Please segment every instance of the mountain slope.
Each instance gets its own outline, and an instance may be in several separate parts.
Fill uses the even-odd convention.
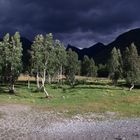
[[[121,51],[122,52],[124,51],[126,47],[128,47],[133,41],[137,47],[139,53],[140,55],[140,28],[136,28],[138,29],[131,30],[127,32],[122,34],[116,38],[117,39],[107,45],[101,44],[103,43],[98,43],[88,48],[85,48],[81,50],[73,46],[71,47],[70,45],[66,48],[69,49],[71,48],[73,51],[77,52],[78,55],[80,60],[82,60],[84,56],[85,55],[89,56],[89,57],[94,59],[96,63],[105,63],[107,62],[110,55],[110,53],[113,48],[114,47],[119,48]]]
[[[67,50],[70,49],[71,49],[77,53],[79,57],[80,60],[82,60],[84,56],[85,55],[90,56],[88,57],[93,58],[97,63],[100,59],[100,56],[98,55],[99,51],[101,53],[102,51],[103,53],[106,48],[106,46],[105,45],[101,43],[98,43],[88,48],[81,49],[81,50],[73,46],[69,45],[68,44]]]

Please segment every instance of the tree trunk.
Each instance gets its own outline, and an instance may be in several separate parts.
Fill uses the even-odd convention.
[[[37,90],[40,90],[40,85],[39,80],[39,76],[38,71],[36,77],[37,86]]]
[[[14,84],[10,84],[9,87],[9,93],[14,94],[15,93],[15,89]]]
[[[28,89],[30,89],[30,76],[28,76]]]
[[[63,82],[63,69],[62,64],[60,70],[60,74],[61,86]]]
[[[44,69],[42,80],[42,87],[44,92],[46,96],[47,99],[49,96],[49,95],[45,88],[46,75],[46,69]]]
[[[57,79],[57,83],[59,83],[60,79],[59,80],[60,76],[60,73],[58,69]]]
[[[129,89],[131,92],[134,87],[134,84],[132,82],[130,89]]]
[[[49,96],[49,95],[45,88],[45,84],[43,87],[44,94],[45,93],[47,99]]]
[[[42,88],[46,96],[47,99],[49,96],[49,95],[45,88],[45,81],[43,77],[42,80]]]
[[[49,73],[48,76],[48,83],[51,84],[51,78]]]

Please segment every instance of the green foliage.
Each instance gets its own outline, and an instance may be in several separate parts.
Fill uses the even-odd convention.
[[[36,36],[34,41],[32,45],[32,68],[33,72],[37,73],[38,72],[41,77],[42,74],[44,69],[46,69],[52,58],[53,54],[52,55],[53,47],[53,39],[52,34],[49,34],[44,37],[43,35],[38,35]]]
[[[57,70],[57,66],[56,62],[57,64],[56,59],[57,59],[56,56],[54,48],[50,51],[49,56],[48,63],[46,68],[47,72],[47,76],[48,75],[52,77],[54,76]]]
[[[9,84],[9,88],[10,92],[14,92],[14,85],[18,77],[19,76],[22,69],[22,64],[21,60],[22,56],[22,43],[20,41],[20,35],[17,31],[14,36],[10,37],[10,35],[8,34],[5,35],[2,42],[0,44],[0,49],[1,53],[0,54],[1,60],[0,64],[1,62],[1,77],[2,81],[7,83]]]
[[[56,40],[53,44],[53,45],[49,52],[48,57],[49,55],[47,67],[47,72],[51,77],[58,76],[60,74],[62,75],[64,69],[63,69],[66,63],[66,52],[64,47],[59,40]]]
[[[85,55],[81,65],[81,74],[84,76],[92,77],[96,77],[97,75],[97,68],[93,59],[91,58],[90,60],[89,57]]]
[[[132,84],[139,83],[140,81],[140,63],[138,54],[136,46],[134,44],[133,42],[129,48],[126,48],[125,52],[124,61],[124,74],[126,81],[128,84]]]
[[[66,51],[63,44],[60,44],[62,43],[58,40],[56,40],[55,43],[55,50],[57,61],[56,59],[57,63],[57,65],[60,69],[61,66],[65,66],[66,64],[66,54],[67,56]]]
[[[50,76],[52,71],[51,71],[52,66],[52,62],[54,62],[54,58],[53,57],[54,55],[52,54],[54,49],[53,44],[53,36],[50,32],[50,34],[48,34],[44,37],[43,35],[37,35],[35,38],[35,40],[32,45],[32,68],[34,73],[35,71],[36,75],[36,80],[37,86],[37,90],[43,90],[46,95],[47,98],[49,96],[48,93],[45,88],[46,77],[46,73]],[[42,85],[40,86],[39,76],[41,79]]]
[[[88,76],[92,77],[96,77],[97,75],[97,69],[98,69],[96,65],[95,64],[94,60],[92,59],[90,59],[90,63],[88,72]]]
[[[43,63],[42,62],[42,53],[43,43],[44,39],[42,35],[37,35],[35,38],[35,39],[32,45],[32,53],[31,51],[32,57],[32,69],[34,73],[35,71],[35,73],[40,71],[42,67]]]
[[[42,77],[44,73],[45,70],[47,76],[52,78],[53,77],[56,75],[60,74],[60,71],[62,76],[63,70],[64,65],[65,67],[66,61],[66,52],[64,47],[63,44],[61,44],[59,40],[54,41],[53,39],[53,35],[50,33],[45,36],[41,35],[37,35],[34,42],[32,46],[32,67],[34,72],[37,73]]]
[[[55,64],[56,66],[56,61],[55,63],[56,57],[54,47],[54,43],[53,36],[51,33],[45,36],[44,45],[44,50],[42,50],[44,55],[44,61],[43,59],[44,63],[44,69],[46,69],[47,75],[52,76],[54,75],[56,69]]]
[[[116,84],[117,84],[118,79],[121,77],[122,73],[122,58],[121,53],[119,49],[117,50],[116,48],[113,48],[112,52],[111,50],[111,56],[108,64],[110,77],[115,85]]]
[[[89,57],[85,55],[82,62],[81,72],[83,76],[88,76],[89,74],[90,65],[90,61]]]
[[[65,72],[66,78],[69,82],[71,86],[74,86],[75,82],[75,74],[77,73],[79,64],[78,57],[77,53],[76,53],[70,49],[69,49],[67,53],[67,62],[65,68]]]

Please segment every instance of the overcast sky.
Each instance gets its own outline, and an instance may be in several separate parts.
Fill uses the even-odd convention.
[[[97,42],[109,43],[110,42],[121,33],[122,33],[131,29],[138,28],[140,24],[140,0],[0,0],[0,36],[2,37],[6,32],[13,33],[18,30],[21,34],[21,35],[31,39],[37,34],[43,33],[43,34],[47,33],[52,32],[55,36],[66,44],[71,43],[69,44],[75,45],[79,47],[88,47],[92,45]]]

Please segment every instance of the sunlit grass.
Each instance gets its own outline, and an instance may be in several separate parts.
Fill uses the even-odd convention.
[[[52,98],[46,99],[44,94],[40,92],[35,92],[36,86],[35,88],[35,84],[32,84],[30,89],[27,88],[27,84],[22,82],[16,85],[16,95],[11,95],[6,92],[1,92],[0,95],[0,102],[3,103],[9,103],[28,104],[36,107],[40,109],[57,111],[60,112],[66,112],[71,115],[76,114],[81,114],[91,112],[101,113],[109,111],[112,112],[116,112],[120,114],[122,116],[140,116],[140,89],[135,89],[130,92],[127,88],[121,87],[116,87],[109,84],[107,84],[111,82],[109,80],[105,79],[100,80],[96,81],[95,80],[88,82],[85,84],[80,84],[71,89],[68,85],[64,85],[60,88],[56,85],[55,84],[51,85],[46,85],[46,89],[47,89]]]

